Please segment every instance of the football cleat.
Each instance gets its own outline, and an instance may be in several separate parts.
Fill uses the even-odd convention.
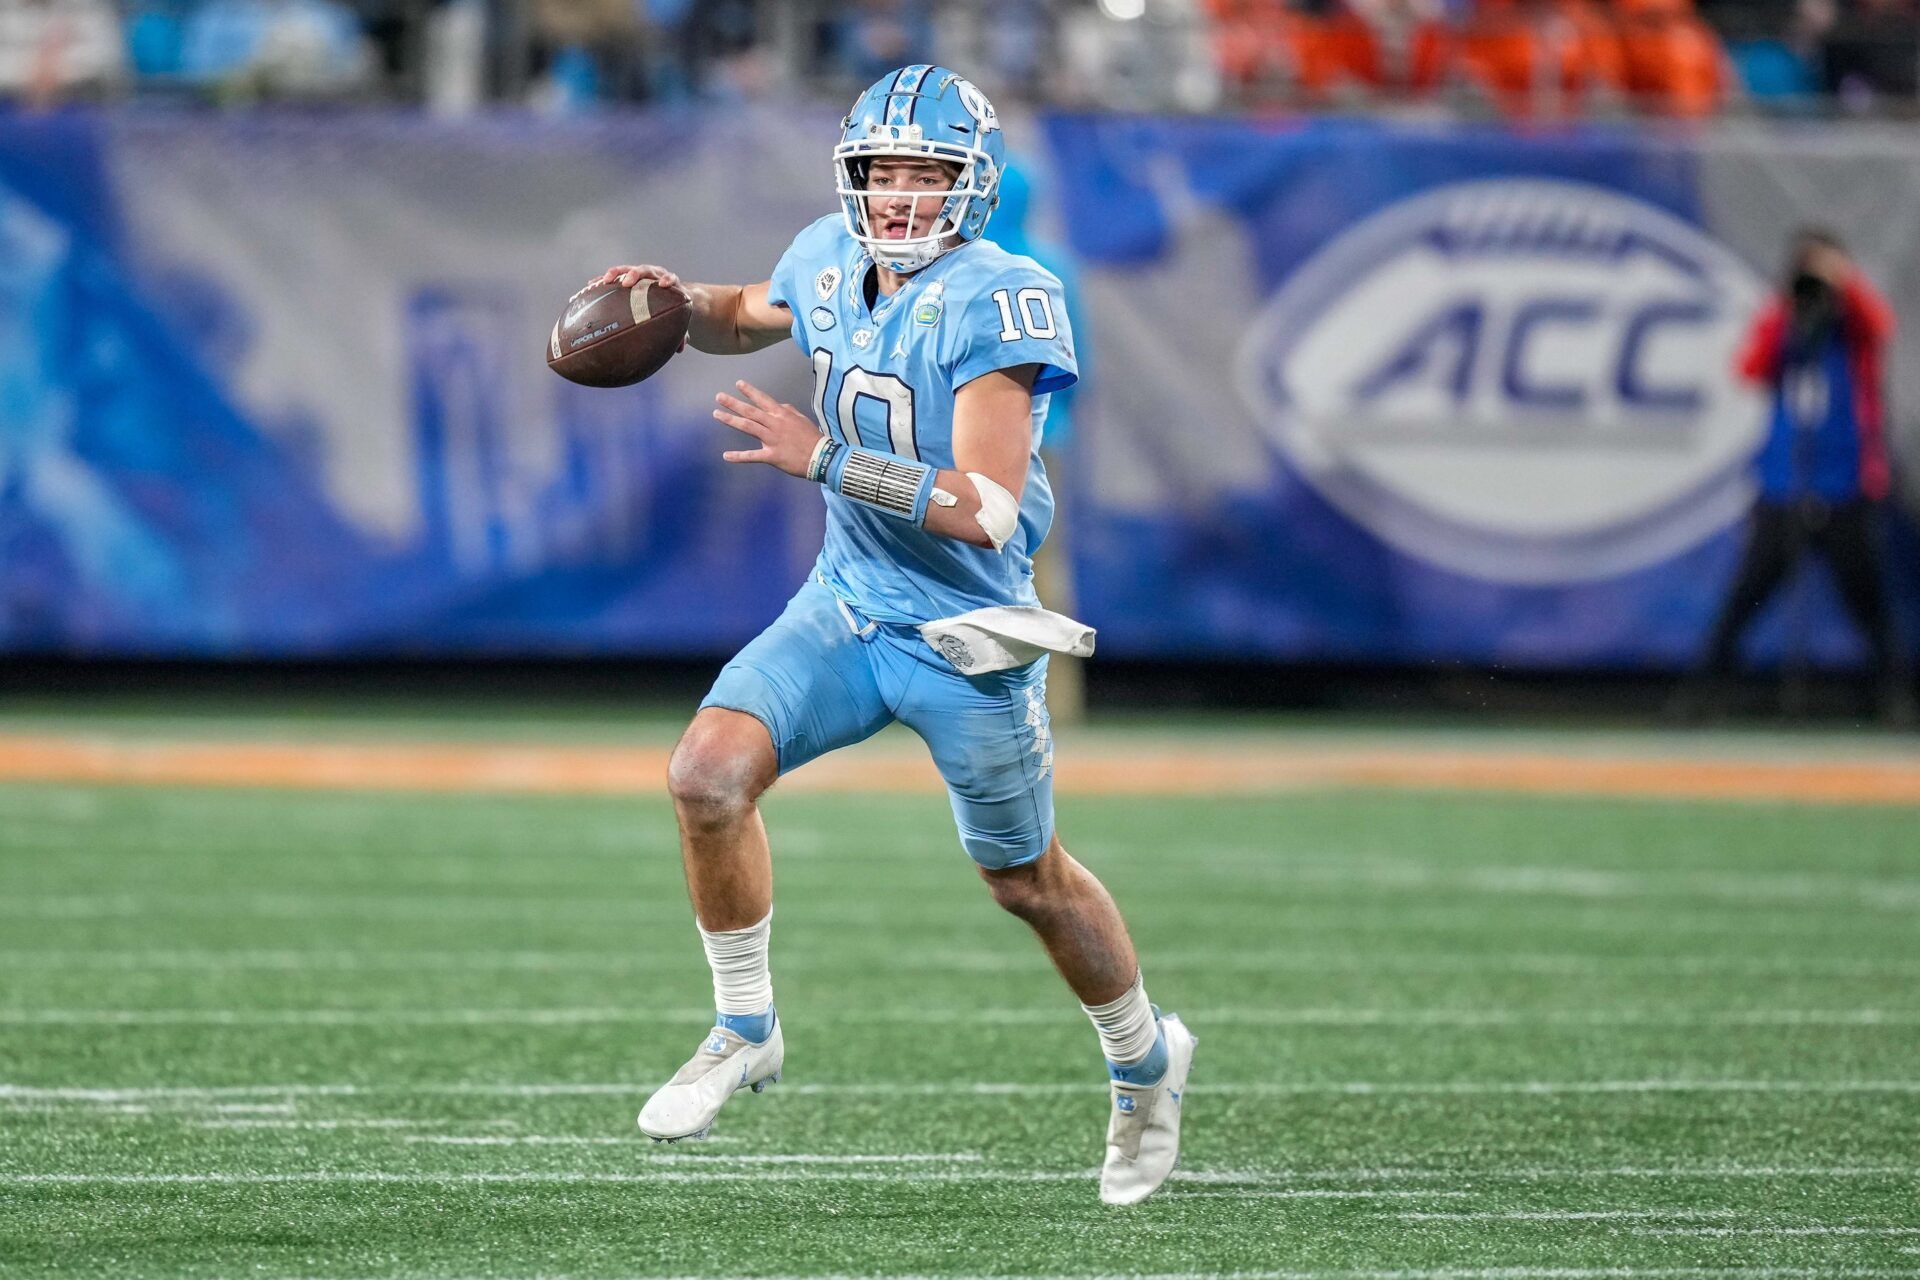
[[[701,1140],[709,1134],[719,1110],[736,1091],[747,1087],[757,1094],[780,1079],[784,1053],[782,1030],[777,1017],[767,1041],[754,1044],[720,1026],[713,1027],[697,1053],[664,1085],[651,1096],[637,1117],[640,1130],[657,1141]]]
[[[1154,1085],[1133,1085],[1114,1080],[1111,1084],[1112,1106],[1100,1190],[1101,1201],[1117,1206],[1138,1203],[1157,1189],[1171,1173],[1178,1156],[1183,1098],[1197,1040],[1176,1014],[1165,1014],[1158,1019],[1166,1041],[1168,1065],[1162,1078]]]

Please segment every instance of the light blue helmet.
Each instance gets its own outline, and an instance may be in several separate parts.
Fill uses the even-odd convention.
[[[1004,140],[991,102],[972,84],[953,71],[919,63],[883,77],[862,94],[842,123],[842,136],[833,153],[836,184],[848,230],[877,264],[907,274],[922,269],[953,247],[980,237],[995,205],[1004,159]],[[864,194],[870,161],[883,156],[928,158],[960,166],[951,189],[916,198],[945,200],[929,235],[906,239],[883,239],[870,224]]]

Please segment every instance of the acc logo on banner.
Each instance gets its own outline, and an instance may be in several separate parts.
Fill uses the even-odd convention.
[[[1516,583],[1571,581],[1622,573],[1676,554],[1726,526],[1751,498],[1744,466],[1762,438],[1762,400],[1733,375],[1734,351],[1764,290],[1759,278],[1724,246],[1659,208],[1602,188],[1565,181],[1489,180],[1450,185],[1394,205],[1337,237],[1290,276],[1252,327],[1238,358],[1242,392],[1296,468],[1337,507],[1407,554],[1475,576]]]

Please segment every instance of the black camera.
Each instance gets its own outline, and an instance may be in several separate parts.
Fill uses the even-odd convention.
[[[1826,278],[1805,270],[1794,272],[1789,285],[1791,341],[1803,351],[1822,342],[1831,332],[1838,319],[1839,307],[1837,292]]]

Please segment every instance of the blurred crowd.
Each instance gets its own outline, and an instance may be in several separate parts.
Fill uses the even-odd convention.
[[[1912,103],[1920,57],[1920,13],[1909,0],[1698,0],[1591,0],[1311,0],[1294,6],[1271,0],[1207,0],[1219,64],[1231,87],[1258,98],[1266,84],[1313,104],[1346,97],[1432,100],[1449,95],[1480,100],[1506,116],[1587,115],[1625,109],[1665,115],[1704,116],[1741,102],[1774,109],[1806,110],[1825,102],[1860,111]]]
[[[275,98],[413,101],[453,113],[491,102],[521,102],[563,113],[610,102],[732,100],[800,90],[846,92],[899,64],[932,59],[962,68],[1006,98],[1130,109],[1423,109],[1535,119],[1634,113],[1695,117],[1737,109],[1795,113],[1912,111],[1920,62],[1920,0],[975,0],[213,0],[0,0],[0,97],[32,105],[99,97],[166,97],[229,103]]]

